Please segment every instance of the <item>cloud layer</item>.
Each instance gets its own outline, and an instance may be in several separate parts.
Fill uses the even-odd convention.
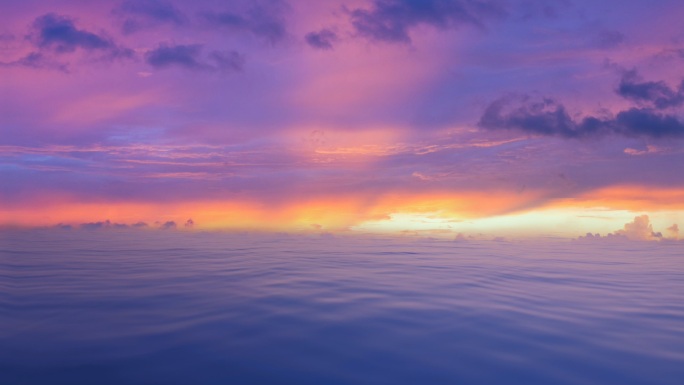
[[[230,2],[158,0],[95,2],[28,0],[7,8],[0,17],[0,69],[6,74],[0,87],[0,223],[42,221],[65,222],[57,216],[71,216],[69,224],[97,223],[104,217],[90,218],[102,206],[124,207],[126,213],[145,212],[145,216],[106,215],[113,223],[172,222],[183,229],[191,215],[200,226],[228,221],[212,217],[212,211],[254,226],[283,220],[303,226],[345,226],[407,212],[466,219],[537,210],[576,199],[619,211],[680,210],[675,198],[684,187],[684,176],[676,166],[684,160],[684,90],[679,23],[684,8],[679,2],[667,0],[659,8],[646,1],[621,2],[498,0],[339,0],[329,1],[239,0]],[[242,207],[247,210],[235,218],[229,211]],[[203,207],[198,217],[186,208]]]

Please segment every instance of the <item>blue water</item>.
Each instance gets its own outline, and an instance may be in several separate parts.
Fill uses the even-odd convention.
[[[315,237],[151,231],[5,231],[0,234],[0,384],[92,384],[621,384],[684,384],[684,243],[577,242],[563,241],[510,242],[454,241],[405,238]]]

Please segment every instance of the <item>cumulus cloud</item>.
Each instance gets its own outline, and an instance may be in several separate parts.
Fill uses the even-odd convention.
[[[648,215],[642,215],[634,218],[633,222],[626,223],[623,229],[616,231],[614,235],[621,235],[631,240],[652,240],[662,238],[662,234],[654,232]]]
[[[68,53],[76,51],[78,49],[88,52],[102,52],[114,57],[130,57],[133,53],[131,49],[122,48],[117,45],[109,38],[103,35],[94,33],[86,30],[77,28],[73,19],[66,16],[59,15],[52,13],[48,13],[35,19],[33,23],[34,33],[33,39],[36,46],[42,49],[50,50],[59,53]]]
[[[175,26],[179,26],[187,22],[186,16],[171,3],[167,1],[159,0],[130,0],[124,2],[112,12],[122,18],[122,31],[127,34],[139,31],[139,30],[157,25],[164,24]]]
[[[328,29],[323,29],[316,32],[311,32],[305,35],[305,41],[312,47],[316,49],[325,50],[329,50],[333,48],[333,44],[337,39],[337,35],[332,31]]]
[[[178,67],[193,70],[241,71],[244,64],[244,58],[238,53],[234,51],[211,51],[205,60],[201,55],[203,46],[199,44],[185,45],[176,45],[160,44],[158,47],[149,51],[145,55],[145,59],[148,64],[158,69],[164,69],[172,67]]]
[[[493,130],[500,129],[516,130],[538,135],[558,136],[569,138],[578,138],[596,135],[615,134],[631,137],[645,137],[656,138],[684,136],[684,124],[677,116],[660,112],[649,108],[632,108],[622,111],[611,117],[601,117],[589,116],[579,119],[573,119],[563,105],[551,99],[545,99],[541,101],[530,101],[528,97],[519,98],[505,97],[492,102],[485,110],[478,123],[480,127]]]
[[[625,224],[623,228],[618,230],[603,237],[599,234],[594,234],[588,233],[584,236],[577,238],[580,240],[621,240],[642,241],[665,240],[674,240],[678,239],[679,229],[677,223],[667,229],[669,237],[664,237],[662,233],[654,231],[648,215],[642,215],[634,218],[634,220]]]
[[[358,8],[350,10],[350,16],[351,22],[357,34],[370,40],[394,43],[411,43],[410,30],[421,25],[428,25],[443,29],[450,29],[465,25],[471,25],[482,26],[488,18],[504,15],[504,11],[500,1],[487,0],[373,0],[370,8]]]

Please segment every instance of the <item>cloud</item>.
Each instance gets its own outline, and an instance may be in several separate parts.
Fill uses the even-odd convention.
[[[323,29],[317,32],[311,32],[305,35],[305,41],[312,47],[316,49],[329,50],[333,48],[333,44],[337,39],[337,35],[332,31],[328,29]]]
[[[450,29],[465,25],[483,26],[485,20],[489,18],[503,15],[504,11],[499,1],[477,0],[374,0],[370,9],[357,8],[350,11],[351,22],[357,34],[370,40],[394,43],[411,43],[410,30],[421,25],[428,25],[442,29]]]
[[[35,33],[34,42],[40,49],[48,49],[58,53],[68,53],[73,52],[79,49],[89,52],[105,52],[114,57],[129,57],[133,54],[131,50],[117,46],[111,39],[76,27],[73,19],[52,13],[48,13],[35,19],[33,26]]]
[[[684,102],[684,82],[682,82],[676,90],[671,88],[662,81],[655,82],[651,81],[642,81],[638,74],[634,69],[626,72],[623,76],[616,92],[624,98],[658,109],[664,109],[681,106]]]
[[[625,224],[623,229],[615,232],[614,235],[621,235],[631,240],[653,240],[662,238],[661,233],[655,233],[650,222],[648,215],[642,215],[634,218],[633,222],[627,223]]]
[[[614,132],[628,136],[641,136],[657,138],[668,137],[679,137],[684,136],[684,125],[677,116],[658,113],[650,109],[631,108],[631,109],[618,113],[614,122],[609,122],[607,127],[612,128]]]
[[[130,227],[126,224],[114,223],[110,222],[110,220],[103,221],[97,222],[83,223],[79,225],[80,229],[88,230],[111,229],[126,229]]]
[[[204,18],[210,23],[216,26],[222,27],[235,32],[247,32],[273,45],[283,41],[287,36],[287,32],[285,23],[282,17],[283,13],[287,7],[284,2],[274,1],[265,7],[258,4],[253,6],[245,12],[241,13],[229,11],[219,12],[208,12],[204,14]]]
[[[160,24],[169,24],[175,26],[179,26],[186,23],[187,19],[185,15],[172,4],[170,2],[161,0],[137,0],[133,1],[129,0],[124,2],[116,9],[112,12],[123,18],[122,25],[122,31],[127,34],[135,32],[148,27]]]
[[[586,118],[579,122],[574,121],[567,112],[564,106],[557,103],[551,99],[545,99],[540,102],[529,102],[527,97],[523,97],[521,106],[505,111],[513,101],[513,97],[505,97],[495,101],[487,107],[478,123],[480,127],[491,129],[515,129],[530,133],[544,135],[554,135],[566,137],[579,137],[599,133],[604,129],[605,123],[598,119],[592,117]]]
[[[167,68],[173,66],[183,67],[189,69],[201,69],[204,65],[198,60],[203,46],[198,44],[188,45],[172,45],[160,44],[157,48],[149,51],[145,54],[145,58],[148,64],[156,68]]]
[[[649,108],[632,108],[618,113],[613,117],[601,117],[587,116],[578,120],[572,118],[568,113],[565,107],[551,99],[545,99],[539,102],[530,102],[528,97],[523,97],[517,107],[509,108],[515,98],[505,97],[492,102],[485,110],[478,124],[482,128],[495,130],[500,129],[517,130],[537,135],[556,136],[571,138],[578,138],[599,135],[614,134],[632,137],[668,138],[684,136],[684,124],[675,115],[665,114]]]
[[[654,231],[648,215],[642,215],[634,218],[634,220],[625,224],[623,228],[607,235],[608,236],[603,237],[599,234],[594,234],[588,233],[584,236],[580,236],[578,240],[621,240],[642,241],[665,240],[674,240],[678,239],[679,229],[677,223],[667,229],[670,237],[663,237],[662,233]]]
[[[51,69],[60,71],[64,72],[68,72],[67,64],[59,62],[48,57],[42,53],[38,52],[31,52],[20,59],[7,63],[0,63],[0,65],[11,66],[20,66],[32,68],[37,69]]]
[[[77,226],[80,230],[123,230],[132,229],[143,230],[149,228],[148,224],[144,222],[139,222],[131,224],[119,223],[112,222],[108,220],[103,221],[82,223]],[[155,222],[159,230],[177,230],[177,225],[175,221],[168,221],[163,223],[159,222]],[[64,229],[73,229],[72,225],[64,223],[59,223],[54,227]],[[192,219],[189,219],[185,222],[184,227],[189,229],[193,228],[195,223]]]
[[[222,71],[242,71],[243,69],[245,60],[244,57],[235,51],[212,51],[209,55],[209,60],[213,63],[214,67],[212,68]]]
[[[237,71],[242,71],[244,64],[244,57],[235,51],[214,51],[210,52],[206,60],[202,60],[201,53],[203,46],[198,44],[188,45],[173,45],[161,44],[156,48],[145,53],[146,62],[150,65],[158,69],[164,69],[172,67],[179,67],[192,70]]]
[[[111,222],[110,220],[82,223],[76,226],[66,223],[60,223],[52,227],[60,229],[70,230],[76,227],[81,230],[144,230],[149,228],[148,224],[142,221],[130,224]],[[158,221],[155,224],[159,230],[177,230],[177,225],[175,221],[168,221],[163,223]],[[191,229],[194,227],[195,223],[192,219],[188,219],[184,224],[184,228]]]
[[[645,150],[639,150],[631,148],[625,148],[624,153],[628,155],[637,156],[653,154],[661,153],[665,151],[667,151],[666,150],[657,146],[651,145],[647,145]]]
[[[667,228],[668,233],[672,239],[678,239],[679,237],[679,228],[677,224],[673,224],[673,225]]]
[[[162,224],[161,223],[160,229],[165,230],[175,230],[177,227],[176,223],[173,221],[168,221]]]

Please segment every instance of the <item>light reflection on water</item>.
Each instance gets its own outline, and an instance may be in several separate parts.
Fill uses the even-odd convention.
[[[429,384],[482,383],[531,384],[684,384],[684,256],[682,243],[581,243],[565,241],[527,242],[455,242],[439,240],[376,238],[327,238],[209,233],[85,231],[5,231],[0,236],[0,384]]]

